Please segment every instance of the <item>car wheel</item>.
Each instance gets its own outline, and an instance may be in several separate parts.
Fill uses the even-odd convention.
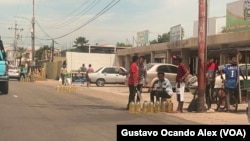
[[[99,79],[96,81],[96,85],[99,87],[103,87],[105,83],[105,80],[103,79]]]
[[[3,86],[1,90],[3,94],[8,94],[9,86],[9,82],[7,82],[9,81],[5,82],[4,81]]]

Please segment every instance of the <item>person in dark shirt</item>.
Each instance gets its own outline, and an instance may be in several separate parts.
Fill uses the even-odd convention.
[[[211,108],[210,94],[210,93],[213,94],[214,91],[214,87],[215,83],[216,72],[218,71],[218,67],[216,63],[215,64],[215,60],[214,57],[210,56],[208,58],[208,62],[206,66],[206,87],[205,91],[206,97],[206,102],[208,107],[208,111]],[[212,96],[211,94],[212,98],[211,96],[212,99],[211,100],[215,100],[214,99],[213,95]]]
[[[177,73],[176,78],[176,91],[178,104],[177,109],[175,112],[176,113],[182,113],[183,111],[184,98],[185,86],[185,80],[188,75],[189,75],[189,71],[186,66],[182,63],[182,58],[179,56],[173,55],[175,56],[172,56],[173,61],[174,59],[174,64],[177,65],[178,65]]]
[[[138,77],[138,83],[137,90],[141,93],[142,93],[142,89],[144,85],[147,85],[147,69],[145,63],[145,58],[144,56],[140,56],[139,58],[138,69],[139,72]],[[136,102],[140,102],[140,100],[141,100],[139,96],[137,96],[137,98]]]
[[[87,71],[87,67],[86,69],[85,64],[82,64],[81,68],[80,66],[80,71],[82,72],[86,72]]]

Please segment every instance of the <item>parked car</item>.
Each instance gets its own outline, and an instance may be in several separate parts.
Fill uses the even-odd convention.
[[[246,78],[246,75],[248,80],[250,79],[249,75],[250,77],[250,64],[239,64],[239,68],[242,70],[243,74]],[[215,85],[214,88],[218,88],[218,89],[222,87],[224,84],[222,82],[221,75],[218,75],[217,73],[215,81]],[[227,65],[229,64],[224,64],[226,65],[221,65],[217,68],[220,70],[221,70]],[[244,77],[240,76],[240,80],[243,80],[243,78]],[[225,80],[225,75],[223,72],[223,76]]]
[[[101,87],[105,85],[106,84],[125,84],[126,81],[127,71],[126,69],[122,67],[112,66],[105,66],[107,67],[102,67],[97,70],[93,73],[89,73],[88,75],[90,79],[90,83],[94,83],[99,87]]]
[[[171,83],[173,87],[175,87],[177,71],[177,66],[172,64],[158,63],[150,63],[146,64],[147,71],[147,75],[148,87],[151,87],[151,89],[158,80],[157,76],[157,72],[163,72],[165,73],[165,77],[168,78]]]
[[[8,63],[6,54],[3,44],[2,40],[0,40],[0,90],[2,94],[8,94],[9,90],[9,83],[8,68]]]
[[[15,79],[20,80],[20,69],[17,67],[13,65],[9,65],[8,76],[9,74],[9,79]]]
[[[175,90],[176,84],[176,80],[177,70],[178,66],[172,64],[162,63],[148,63],[147,65],[146,63],[147,70],[147,74],[148,86],[146,87],[151,88],[155,85],[154,84],[158,81],[157,74],[157,72],[163,72],[165,73],[165,77],[169,79],[170,83],[171,83],[174,90]],[[186,81],[187,84],[189,79],[192,75],[189,75],[185,81]]]

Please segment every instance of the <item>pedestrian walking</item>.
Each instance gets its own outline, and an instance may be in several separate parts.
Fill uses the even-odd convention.
[[[65,83],[66,81],[66,77],[67,71],[66,64],[63,64],[61,68],[60,73],[62,82],[62,86],[63,85],[67,84]]]
[[[26,69],[24,65],[21,65],[20,68],[20,79],[23,79],[21,78],[25,79],[26,77],[26,72],[27,74]]]

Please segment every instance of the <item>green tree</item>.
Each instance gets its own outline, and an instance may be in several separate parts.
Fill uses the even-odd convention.
[[[222,27],[221,32],[222,33],[227,33],[228,31],[227,32],[227,27]]]
[[[170,32],[166,33],[161,34],[163,35],[158,35],[158,43],[160,43],[169,42],[170,38]]]
[[[39,48],[36,52],[36,57],[38,60],[42,60],[46,59],[46,55],[45,51],[47,51],[51,49],[48,45],[44,45],[44,46]]]
[[[150,40],[150,44],[157,44],[159,42],[157,41],[159,40],[155,39],[151,41]]]
[[[90,41],[88,40],[84,37],[79,37],[75,39],[73,47],[78,47],[76,48],[80,51],[82,51],[86,50],[86,48],[82,48],[86,46],[86,44]]]
[[[132,45],[130,44],[121,43],[117,42],[116,46],[119,47],[132,47]]]
[[[29,54],[26,53],[27,49],[22,47],[18,47],[17,50],[16,59],[19,59],[19,65],[21,65],[21,62],[22,58],[28,59],[29,58]]]
[[[161,34],[163,35],[158,35],[158,38],[153,40],[153,41],[150,42],[150,44],[155,44],[160,43],[169,42],[170,38],[170,32],[166,33]]]

